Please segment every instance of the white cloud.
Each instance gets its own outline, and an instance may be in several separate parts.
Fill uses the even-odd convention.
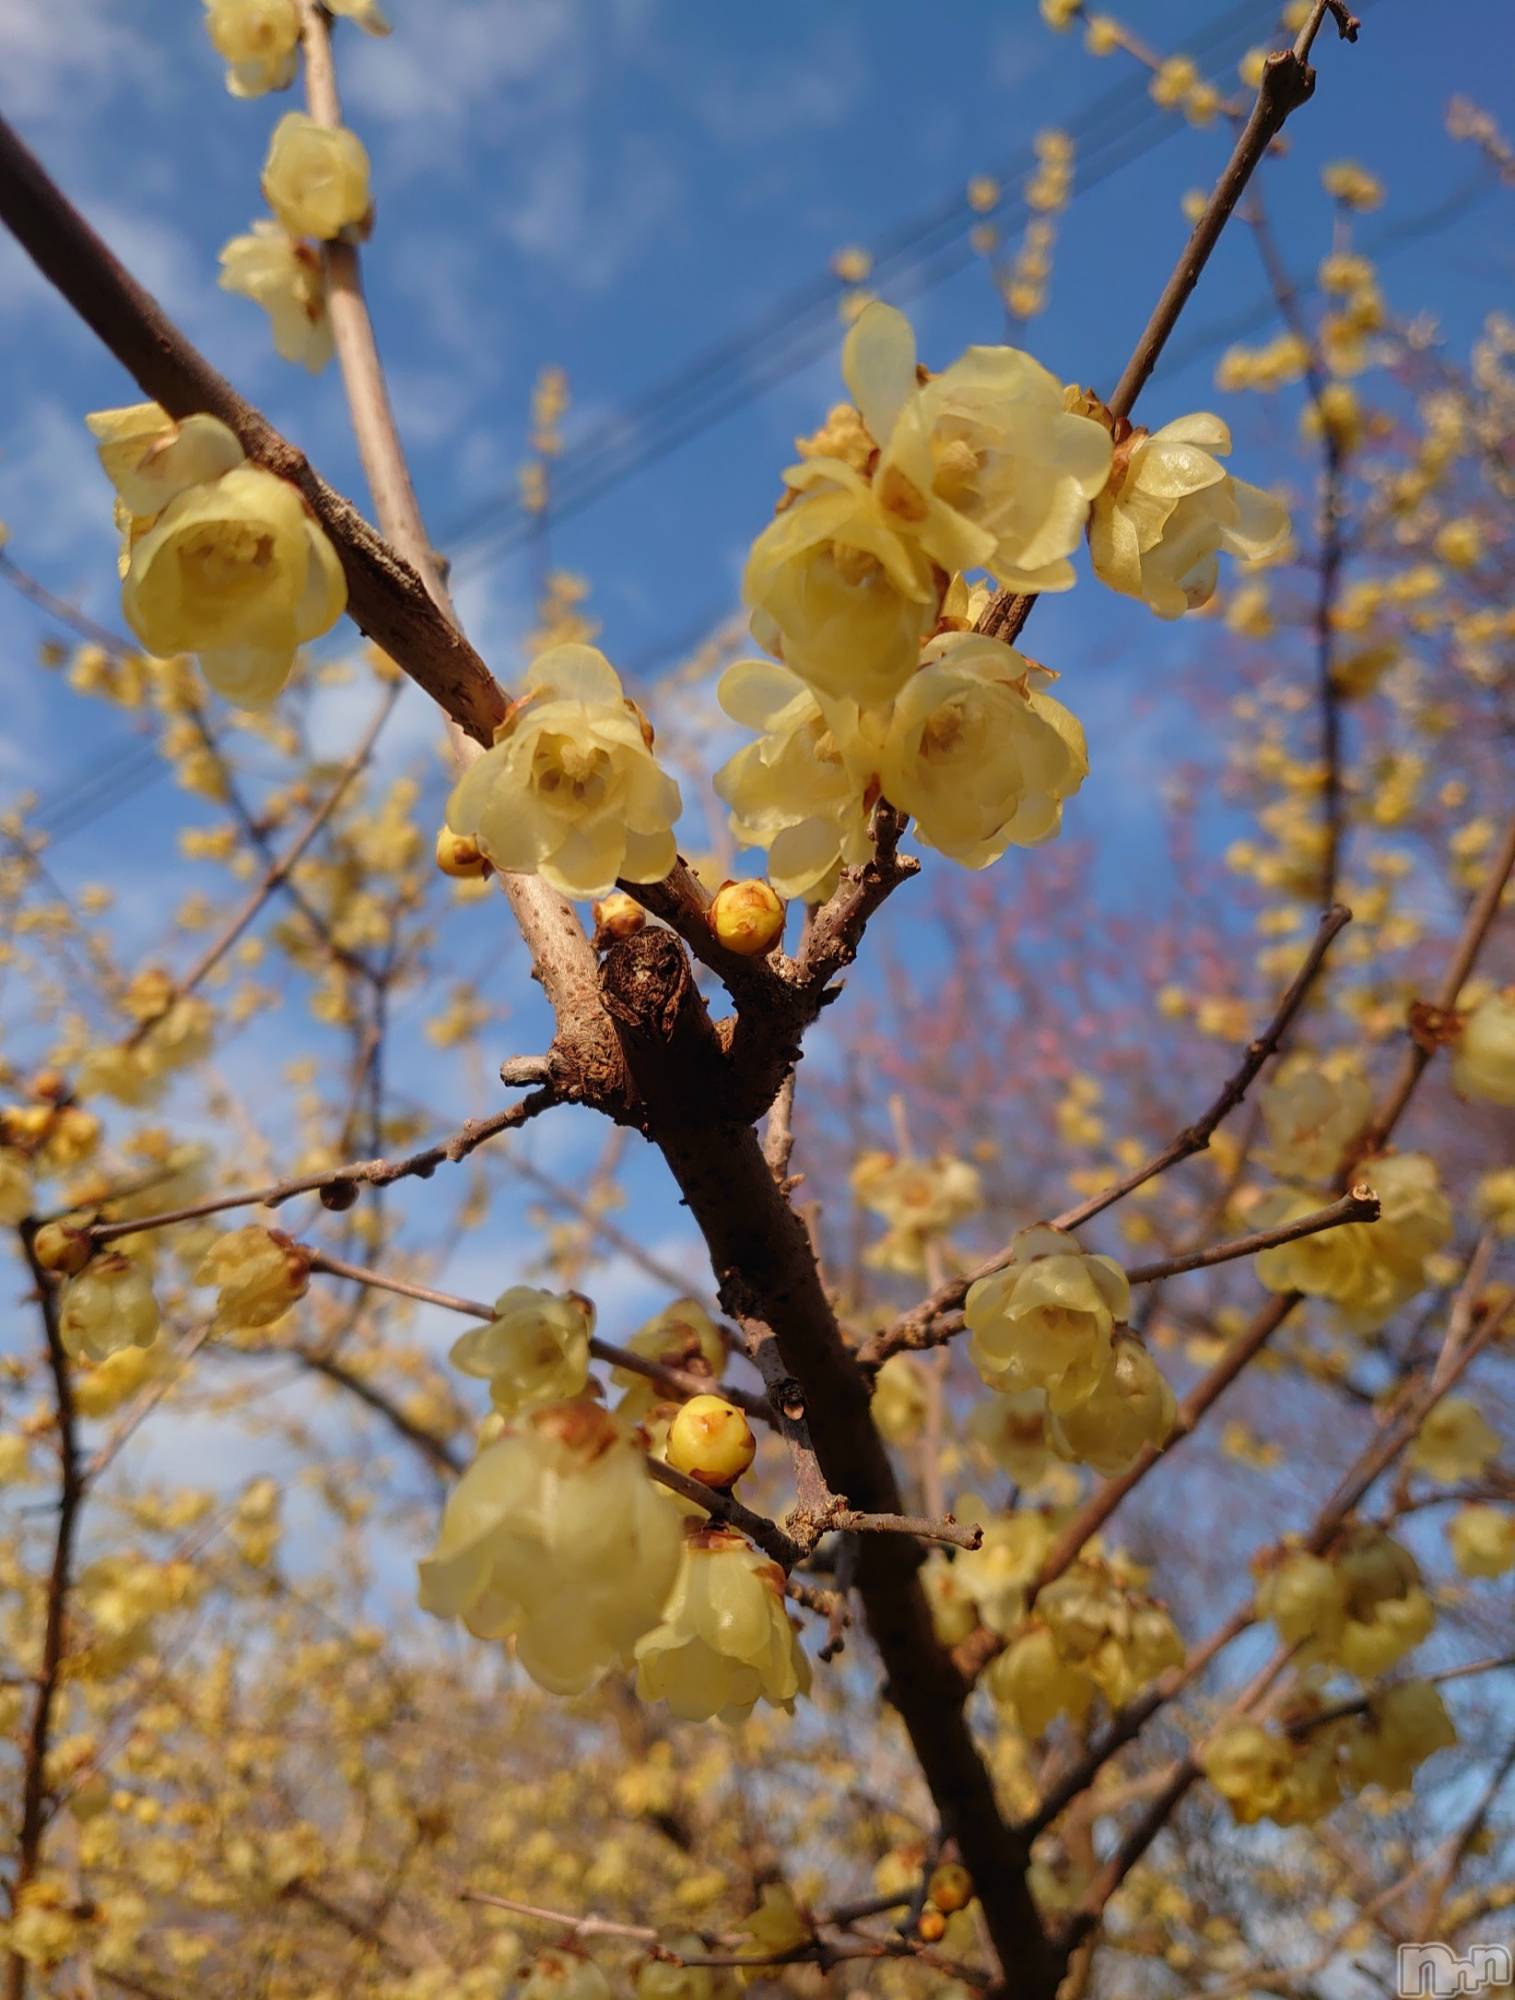
[[[584,292],[604,291],[642,256],[679,207],[680,179],[654,140],[644,134],[626,137],[613,158],[592,166],[586,146],[569,136],[547,145],[530,161],[517,198],[498,214],[496,227],[514,245]]]
[[[146,81],[153,69],[151,38],[138,32],[124,19],[119,0],[66,0],[62,6],[42,4],[42,0],[0,0],[0,76],[5,77],[7,115],[20,123],[65,118],[78,129],[79,114],[126,83]]]

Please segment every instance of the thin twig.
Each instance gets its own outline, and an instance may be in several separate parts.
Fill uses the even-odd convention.
[[[1380,1212],[1379,1198],[1367,1184],[1361,1182],[1332,1204],[1276,1228],[1260,1231],[1204,1250],[1129,1269],[1126,1276],[1132,1285],[1149,1283],[1258,1254],[1269,1249],[1346,1224],[1376,1222]]]

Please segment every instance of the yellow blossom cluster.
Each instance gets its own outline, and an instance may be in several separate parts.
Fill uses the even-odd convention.
[[[1385,1671],[1421,1642],[1435,1623],[1435,1612],[1414,1559],[1405,1548],[1372,1523],[1354,1522],[1345,1527],[1322,1555],[1294,1547],[1264,1560],[1256,1598],[1258,1617],[1270,1619],[1284,1642],[1301,1646],[1300,1660],[1339,1667],[1366,1680]]]
[[[1439,1690],[1430,1682],[1414,1679],[1374,1693],[1359,1713],[1316,1721],[1324,1712],[1319,1701],[1299,1704],[1283,1729],[1274,1730],[1240,1716],[1225,1721],[1205,1740],[1198,1753],[1202,1770],[1242,1825],[1267,1818],[1280,1826],[1311,1825],[1327,1815],[1346,1797],[1373,1783],[1393,1792],[1407,1789],[1420,1763],[1458,1740]]]

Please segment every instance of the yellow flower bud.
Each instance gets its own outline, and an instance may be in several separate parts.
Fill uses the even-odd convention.
[[[86,1226],[65,1219],[45,1224],[37,1231],[33,1241],[33,1252],[38,1263],[47,1270],[75,1276],[84,1269],[92,1254],[90,1232]]]
[[[206,29],[215,49],[227,63],[226,87],[234,97],[251,98],[288,87],[295,73],[301,23],[296,0],[206,0]]]
[[[438,830],[435,841],[435,864],[441,872],[454,879],[467,879],[485,876],[491,871],[491,865],[481,851],[472,836],[458,834],[445,824]]]
[[[341,127],[325,127],[302,112],[287,112],[274,129],[263,172],[262,189],[271,209],[292,237],[308,236],[330,240],[367,217],[370,205],[370,169],[367,153],[355,134]]]
[[[646,926],[646,912],[642,905],[626,892],[617,890],[593,903],[591,912],[595,927],[595,941],[598,948],[606,948],[611,943],[635,936]]]
[[[679,1408],[671,1423],[667,1443],[667,1463],[707,1485],[723,1489],[731,1486],[752,1465],[757,1445],[745,1413],[715,1394],[695,1396]]]
[[[769,884],[759,878],[726,883],[716,895],[709,911],[711,928],[722,945],[739,955],[755,956],[769,952],[782,938],[785,919],[785,905]]]
[[[972,1899],[974,1892],[973,1878],[967,1868],[956,1862],[944,1862],[936,1867],[929,1878],[927,1894],[930,1901],[938,1910],[949,1914],[965,1908]]]
[[[939,1909],[928,1907],[922,1909],[916,1924],[916,1931],[919,1938],[927,1944],[935,1944],[945,1936],[947,1927],[945,1916]]]

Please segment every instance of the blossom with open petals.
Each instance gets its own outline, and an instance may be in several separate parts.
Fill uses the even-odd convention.
[[[873,484],[884,519],[949,573],[986,568],[1007,588],[1025,591],[1066,590],[1074,581],[1069,557],[1083,533],[1091,502],[1105,484],[1112,457],[1111,439],[1100,422],[1066,407],[1064,386],[1028,354],[1010,347],[972,347],[940,374],[919,382],[914,335],[902,313],[876,302],[862,312],[846,340],[842,367],[849,389],[881,453]]]
[[[678,858],[672,826],[682,807],[678,785],[659,767],[651,748],[652,732],[602,652],[583,644],[565,644],[545,650],[532,665],[532,686],[497,732],[495,743],[467,772],[450,797],[445,818],[454,833],[472,837],[489,861],[501,871],[538,874],[562,894],[583,899],[603,897],[620,877],[638,883],[663,881]]]
[[[561,1294],[525,1285],[508,1287],[494,1302],[494,1319],[464,1333],[452,1346],[448,1359],[463,1373],[488,1380],[492,1404],[502,1415],[511,1416],[541,1404],[568,1400],[582,1393],[586,1383],[595,1312],[590,1300],[575,1292]]]
[[[268,313],[275,348],[281,357],[316,373],[326,366],[332,354],[332,334],[327,310],[325,283],[319,254],[310,246],[289,235],[278,223],[262,218],[251,225],[251,232],[231,238],[220,252],[220,288],[250,298]]]
[[[1110,1257],[1083,1253],[1072,1234],[1043,1225],[1023,1230],[1014,1239],[1011,1256],[1001,1268],[973,1283],[967,1294],[963,1311],[971,1335],[970,1356],[989,1387],[1016,1392],[1032,1387],[1044,1388],[1054,1414],[1072,1409],[1092,1394],[1112,1364],[1115,1328],[1128,1317],[1130,1293],[1125,1274]]]
[[[1113,589],[1143,599],[1160,617],[1175,618],[1208,602],[1217,587],[1219,552],[1255,561],[1276,553],[1288,537],[1290,519],[1275,497],[1228,474],[1218,460],[1231,451],[1230,430],[1217,416],[1201,413],[1179,419],[1150,434],[1138,429],[1118,448],[1108,484],[1095,500],[1090,526],[1090,549],[1095,572]]]
[[[682,1568],[660,1623],[636,1644],[637,1690],[643,1700],[664,1699],[676,1716],[689,1721],[717,1716],[730,1723],[747,1717],[760,1698],[792,1712],[794,1700],[810,1688],[810,1668],[785,1607],[783,1572],[732,1530],[713,1527],[692,1531],[686,1543]]]
[[[760,733],[757,741],[738,751],[715,775],[714,791],[729,806],[732,833],[741,845],[767,849],[769,879],[779,895],[817,903],[831,893],[843,865],[865,862],[872,852],[865,782],[848,753],[858,737],[858,712],[850,701],[820,701],[794,673],[772,661],[746,660],[729,667],[718,686],[718,698],[727,715]]]
[[[877,760],[883,792],[891,804],[915,819],[921,839],[966,866],[980,869],[999,857],[1009,845],[1030,846],[1046,841],[1060,829],[1063,801],[1078,790],[1089,770],[1083,729],[1072,713],[1042,691],[1051,677],[997,638],[950,631],[927,646],[921,668],[897,697]]]

